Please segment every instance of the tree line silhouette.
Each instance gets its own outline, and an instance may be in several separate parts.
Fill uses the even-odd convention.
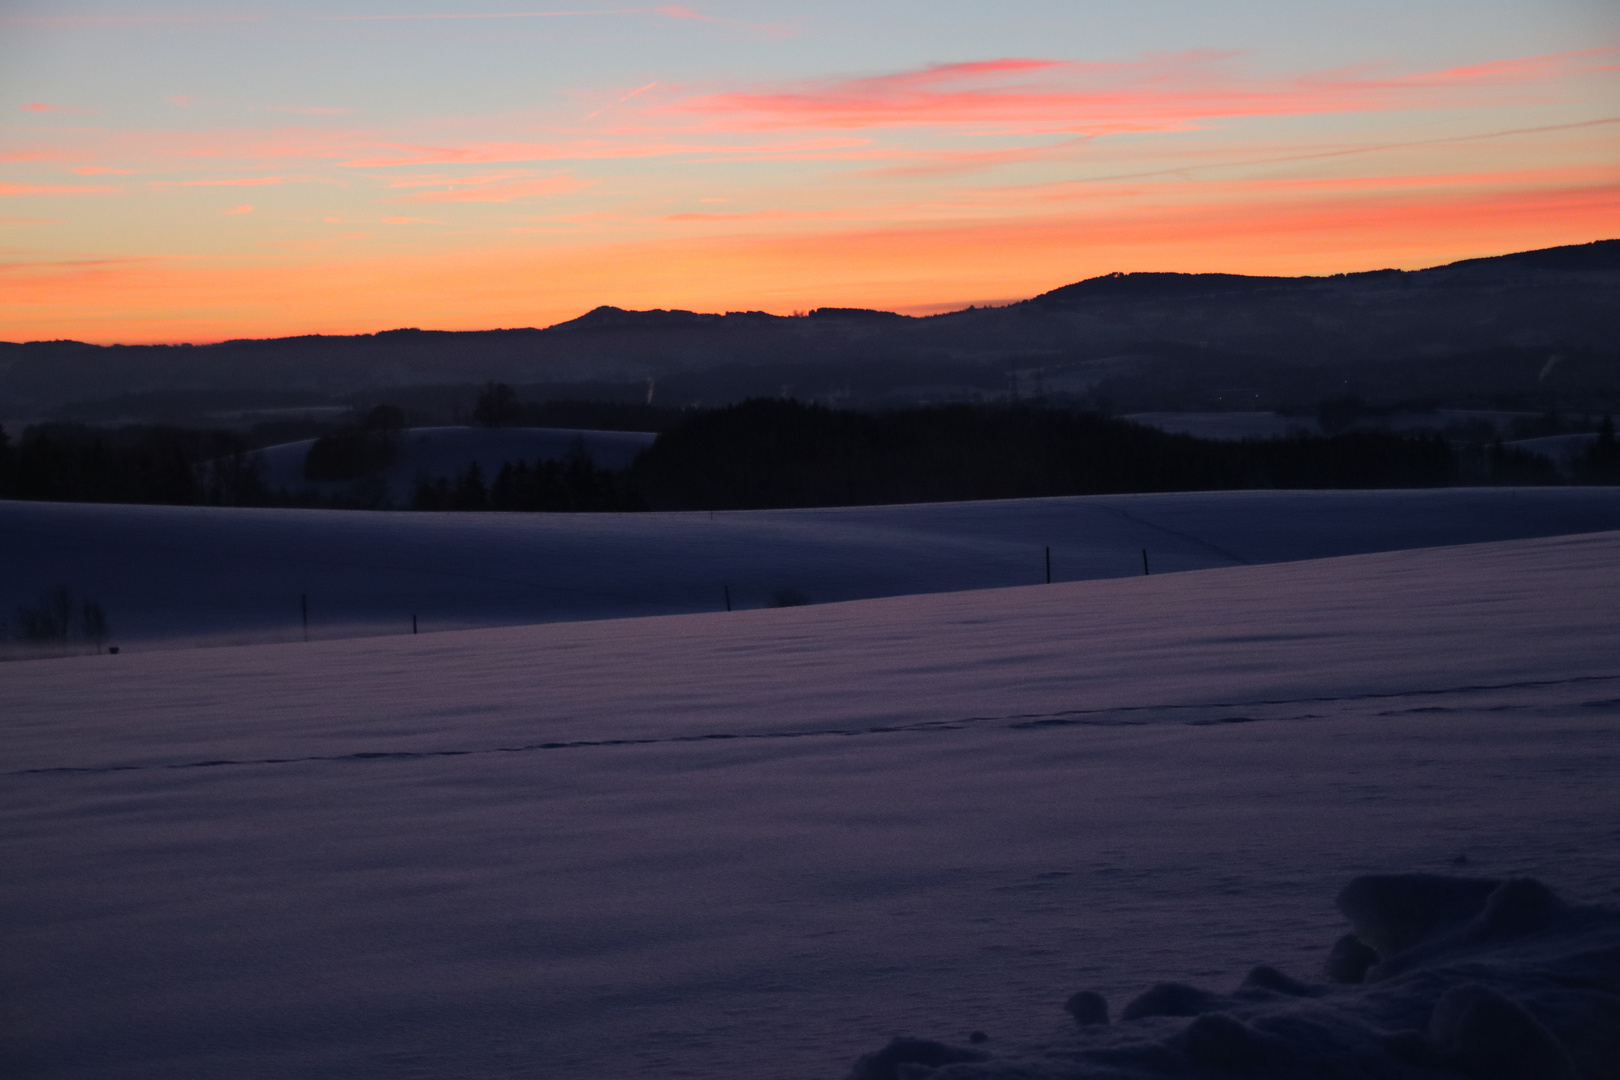
[[[452,482],[449,478],[418,480],[410,508],[414,510],[484,510],[526,512],[600,512],[644,510],[644,505],[623,474],[597,468],[587,455],[578,450],[562,460],[547,460],[504,462],[493,481],[486,486],[480,466],[475,462]]]
[[[1463,454],[1441,435],[1368,430],[1227,442],[1173,434],[1093,413],[1014,406],[957,405],[873,413],[839,410],[782,399],[755,399],[719,409],[683,411],[627,471],[600,470],[579,446],[564,459],[508,462],[490,479],[475,464],[454,478],[427,478],[418,483],[411,504],[414,509],[540,512],[777,508],[1159,491],[1252,488],[1422,487],[1461,483],[1556,483],[1562,478],[1548,459],[1496,441]],[[156,426],[105,429],[73,424],[32,425],[15,444],[0,429],[0,497],[54,501],[237,505],[311,505],[305,496],[266,489],[246,440],[230,432]],[[316,440],[305,466],[310,480],[349,480],[388,463],[402,422],[398,409],[374,408],[361,423]],[[1611,418],[1605,417],[1597,435],[1572,464],[1576,480],[1620,484],[1620,455]]]
[[[4,430],[0,428],[0,497],[43,501],[108,502],[192,505],[265,505],[274,501],[260,478],[246,441],[232,432],[154,425],[102,428],[66,423],[30,425],[14,447]]]
[[[1022,407],[945,406],[874,414],[840,411],[784,400],[759,399],[693,416],[663,435],[636,460],[630,477],[649,507],[656,509],[728,509],[870,504],[1135,492],[1245,488],[1437,487],[1456,480],[1458,459],[1442,437],[1359,430],[1332,436],[1299,435],[1267,440],[1218,441],[1173,434],[1097,414]]]

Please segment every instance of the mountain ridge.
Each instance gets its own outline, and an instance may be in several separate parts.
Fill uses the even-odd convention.
[[[492,380],[540,388],[537,394],[636,400],[664,391],[659,404],[713,404],[748,396],[792,396],[854,406],[1017,397],[1034,393],[1095,405],[1112,401],[1152,408],[1242,404],[1216,391],[1247,387],[1256,406],[1334,392],[1452,396],[1452,392],[1538,394],[1548,382],[1544,369],[1552,356],[1600,355],[1597,370],[1584,362],[1556,364],[1559,393],[1620,396],[1620,319],[1620,238],[1458,261],[1412,272],[1390,269],[1300,277],[1154,272],[1109,274],[1075,282],[1015,303],[920,316],[856,308],[822,308],[794,317],[759,312],[634,311],[606,305],[556,325],[460,331],[397,328],[359,335],[306,335],[194,345],[94,345],[72,341],[0,343],[0,416],[48,415],[76,403],[139,395],[300,393],[325,402],[378,394],[390,388],[465,385]],[[1403,363],[1457,368],[1438,384],[1419,386],[1389,367]],[[1507,367],[1470,387],[1462,356],[1504,354],[1475,368]],[[1383,371],[1364,388],[1361,375]]]

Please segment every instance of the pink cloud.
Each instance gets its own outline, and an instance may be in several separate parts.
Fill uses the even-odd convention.
[[[72,168],[71,171],[80,175],[132,175],[134,170],[125,169],[103,166],[82,166]]]
[[[1546,83],[1572,74],[1613,70],[1601,60],[1620,50],[1602,50],[1514,59],[1403,76],[1339,72],[1268,81],[1239,78],[1226,71],[1230,55],[1197,52],[1124,63],[1092,64],[1025,58],[933,65],[915,70],[862,78],[819,81],[753,91],[728,91],[694,97],[671,107],[744,128],[803,127],[855,128],[908,125],[994,125],[1014,129],[1077,132],[1178,130],[1204,119],[1219,117],[1389,111],[1440,105],[1477,104],[1491,91],[1532,83]]]
[[[718,22],[723,21],[715,17],[699,14],[685,7],[676,5],[669,5],[656,8],[656,12],[669,18],[709,22]]]
[[[285,182],[280,175],[270,177],[212,179],[201,179],[185,181],[154,181],[151,186],[158,187],[245,186],[279,185]]]
[[[473,203],[499,203],[569,194],[591,186],[588,182],[566,175],[532,178],[475,178],[472,185],[463,183],[446,190],[419,192],[395,198],[394,202],[418,204]]]
[[[240,215],[250,213],[255,209],[251,204],[242,204],[229,209],[223,212],[229,215]]]
[[[89,185],[49,185],[0,182],[0,196],[69,195],[95,195],[116,193],[123,190],[117,187]]]
[[[18,105],[21,111],[33,113],[55,113],[88,114],[91,110],[82,107],[40,102],[31,102]]]
[[[431,219],[417,217],[401,216],[390,216],[381,219],[382,223],[394,225],[401,225],[418,223],[435,224],[443,224],[441,222]]]
[[[463,187],[493,184],[523,178],[533,177],[535,174],[527,170],[518,170],[491,174],[461,176],[442,174],[411,175],[391,178],[388,184],[390,188],[432,187]]]
[[[538,161],[591,160],[696,156],[713,158],[812,155],[844,156],[840,152],[870,145],[868,139],[839,136],[771,143],[728,144],[718,141],[700,142],[660,138],[652,126],[627,128],[615,133],[622,138],[589,137],[546,143],[474,143],[455,145],[374,144],[389,151],[342,162],[350,168],[382,168],[415,165],[492,164]]]

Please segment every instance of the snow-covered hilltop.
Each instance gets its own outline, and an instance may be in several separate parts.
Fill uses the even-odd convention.
[[[0,502],[0,616],[56,583],[101,603],[121,648],[302,639],[304,603],[312,639],[410,632],[413,615],[421,632],[476,626],[703,612],[801,601],[816,603],[1045,582],[1048,547],[1053,581],[1141,575],[1145,548],[1153,574],[1411,548],[1620,529],[1620,496],[1614,488],[1204,492],[730,513],[564,514],[429,514]]]

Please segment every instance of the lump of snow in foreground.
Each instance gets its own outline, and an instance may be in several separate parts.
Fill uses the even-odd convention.
[[[1121,1023],[1108,1028],[1090,1022],[1067,1038],[1033,1049],[986,1050],[917,1038],[899,1038],[857,1060],[849,1080],[1121,1080],[1184,1076],[1425,1078],[1441,1073],[1487,1080],[1601,1080],[1620,1075],[1620,908],[1566,904],[1534,879],[1489,880],[1411,874],[1358,877],[1339,894],[1338,905],[1355,930],[1347,939],[1365,949],[1374,963],[1337,983],[1295,980],[1262,965],[1226,994],[1175,983],[1159,983],[1124,1006]]]

